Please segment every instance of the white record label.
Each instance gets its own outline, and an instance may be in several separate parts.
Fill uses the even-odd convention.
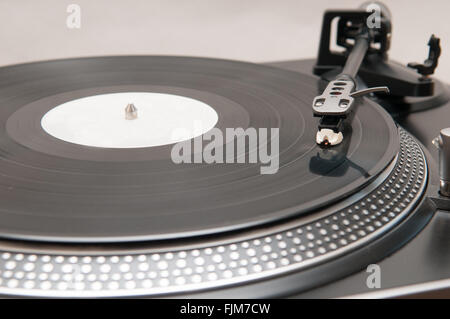
[[[171,94],[138,92],[104,94],[86,97],[70,101],[57,106],[46,113],[41,120],[41,125],[45,132],[64,141],[87,146],[110,148],[139,148],[166,145],[194,138],[205,133],[214,127],[218,120],[218,114],[213,108],[203,102],[190,98]],[[128,104],[133,104],[137,109],[137,117],[133,119],[126,119],[125,110]]]

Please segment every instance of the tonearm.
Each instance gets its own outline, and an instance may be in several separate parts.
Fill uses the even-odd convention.
[[[439,39],[432,35],[428,44],[430,48],[428,59],[422,64],[414,63],[407,64],[411,69],[415,69],[418,73],[387,60],[387,52],[390,46],[391,28],[390,14],[386,7],[379,3],[368,3],[358,10],[342,11],[328,11],[324,14],[318,58],[313,72],[330,81],[322,93],[314,98],[312,106],[314,116],[320,117],[316,139],[317,143],[325,146],[338,145],[344,137],[342,131],[343,121],[351,116],[357,98],[367,94],[380,92],[389,93],[394,96],[427,96],[433,94],[434,86],[433,78],[428,77],[435,71],[440,53]],[[338,46],[345,48],[345,52],[341,53],[331,51],[330,46],[332,22],[338,18],[336,40]],[[368,88],[357,90],[357,75],[366,84]],[[340,72],[330,80],[329,75],[342,68]]]

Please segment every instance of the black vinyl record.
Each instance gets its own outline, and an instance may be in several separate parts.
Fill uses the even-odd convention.
[[[395,124],[381,107],[366,99],[360,101],[351,124],[346,127],[344,143],[331,149],[323,149],[314,143],[318,120],[313,117],[311,103],[324,83],[314,77],[267,66],[224,60],[177,57],[101,57],[43,62],[0,68],[0,237],[68,242],[116,242],[180,238],[241,229],[309,213],[354,193],[380,173],[396,155],[398,148],[398,133]],[[112,92],[150,92],[169,93],[193,98],[208,103],[218,114],[217,128],[279,128],[279,171],[265,176],[260,171],[261,164],[174,164],[170,156],[172,145],[131,149],[112,149],[83,146],[65,142],[49,135],[41,128],[41,118],[47,111],[60,104],[78,98]]]

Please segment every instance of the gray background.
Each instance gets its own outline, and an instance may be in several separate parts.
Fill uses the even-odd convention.
[[[303,1],[285,0],[280,1],[272,0],[177,0],[129,0],[123,1],[101,0],[0,0],[0,65],[69,57],[142,54],[185,55],[215,57],[260,62],[311,57],[316,55],[323,11],[328,8],[355,8],[365,1],[347,0],[336,1],[316,0]],[[443,50],[436,76],[450,83],[450,1],[446,0],[388,0],[384,1],[392,12],[394,25],[391,58],[404,63],[413,61],[422,62],[428,53],[427,41],[432,32],[441,38]],[[80,4],[82,12],[81,29],[70,29],[66,27],[67,5],[73,3]]]

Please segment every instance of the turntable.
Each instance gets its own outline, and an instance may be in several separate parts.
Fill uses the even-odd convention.
[[[441,52],[439,38],[431,35],[426,62],[403,66],[388,59],[392,21],[388,9],[378,3],[376,11],[365,9],[328,11],[324,14],[318,59],[261,64],[215,59],[166,56],[135,56],[68,59],[8,66],[0,69],[0,293],[6,296],[63,297],[340,297],[374,291],[366,286],[367,265],[379,264],[385,284],[377,293],[392,297],[399,291],[384,289],[415,285],[408,293],[448,287],[449,269],[448,237],[450,198],[449,86],[432,77]],[[330,51],[333,31],[344,53]],[[374,13],[378,15],[375,25],[368,23]],[[331,27],[337,19],[337,30]]]

